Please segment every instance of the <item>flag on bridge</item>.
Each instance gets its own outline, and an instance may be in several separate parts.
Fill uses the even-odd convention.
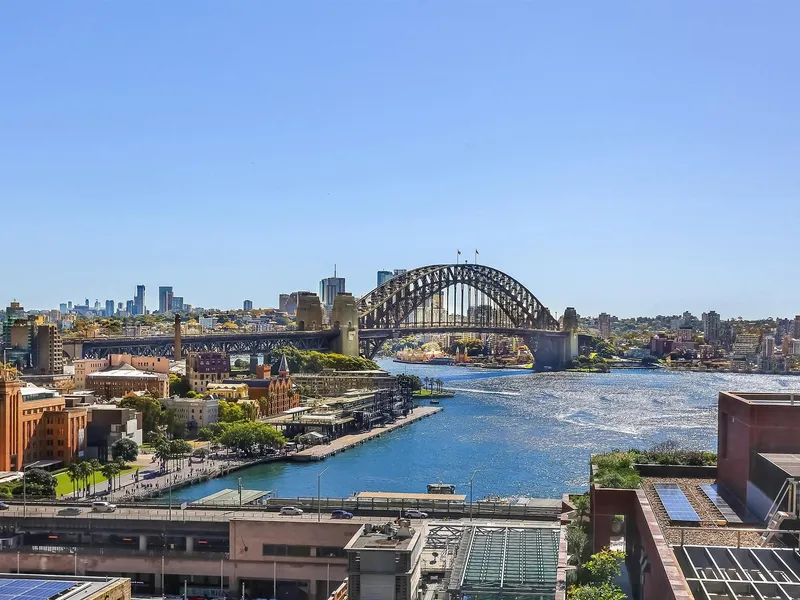
[[[461,253],[460,249],[457,249],[457,254],[460,255],[461,255]]]

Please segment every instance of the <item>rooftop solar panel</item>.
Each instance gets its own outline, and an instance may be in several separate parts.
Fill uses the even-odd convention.
[[[742,520],[720,494],[715,484],[704,484],[700,486],[703,492],[716,507],[728,523],[743,524]]]
[[[653,486],[661,501],[671,521],[692,522],[699,523],[700,519],[688,499],[678,485],[674,483],[655,483]]]
[[[77,582],[71,581],[59,581],[32,579],[17,579],[9,578],[7,579],[0,579],[0,600],[48,600],[64,592],[77,585]]]

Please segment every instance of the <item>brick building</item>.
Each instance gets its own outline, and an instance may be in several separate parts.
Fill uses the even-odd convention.
[[[107,368],[103,370],[88,374],[86,378],[86,388],[107,399],[122,397],[131,392],[147,391],[157,398],[166,398],[169,394],[169,374],[141,371],[127,363],[123,363],[118,366]]]
[[[66,408],[64,398],[57,395],[55,391],[24,384],[6,371],[0,381],[0,471],[19,471],[25,465],[40,461],[58,461],[67,464],[84,455],[86,440],[87,408]]]
[[[230,376],[230,358],[228,354],[223,352],[198,352],[196,353],[189,353],[186,359],[186,373],[192,390],[198,393],[206,393],[208,383],[221,383]]]
[[[277,376],[271,376],[271,368],[269,364],[258,365],[256,372],[257,378],[244,380],[238,379],[230,379],[225,382],[230,384],[239,383],[246,383],[248,387],[249,400],[267,399],[268,405],[266,416],[273,416],[300,405],[300,397],[295,391],[286,360],[284,355],[280,363]]]

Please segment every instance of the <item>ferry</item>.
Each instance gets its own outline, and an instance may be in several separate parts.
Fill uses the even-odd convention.
[[[432,483],[427,485],[427,494],[443,494],[450,495],[455,494],[456,488],[454,484]]]

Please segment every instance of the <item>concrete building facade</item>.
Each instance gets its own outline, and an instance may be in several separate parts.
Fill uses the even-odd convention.
[[[196,430],[207,426],[218,421],[218,416],[219,403],[218,399],[214,397],[198,398],[188,398],[170,397],[162,400],[163,406],[168,409],[173,409],[181,420],[186,423],[188,428]]]

